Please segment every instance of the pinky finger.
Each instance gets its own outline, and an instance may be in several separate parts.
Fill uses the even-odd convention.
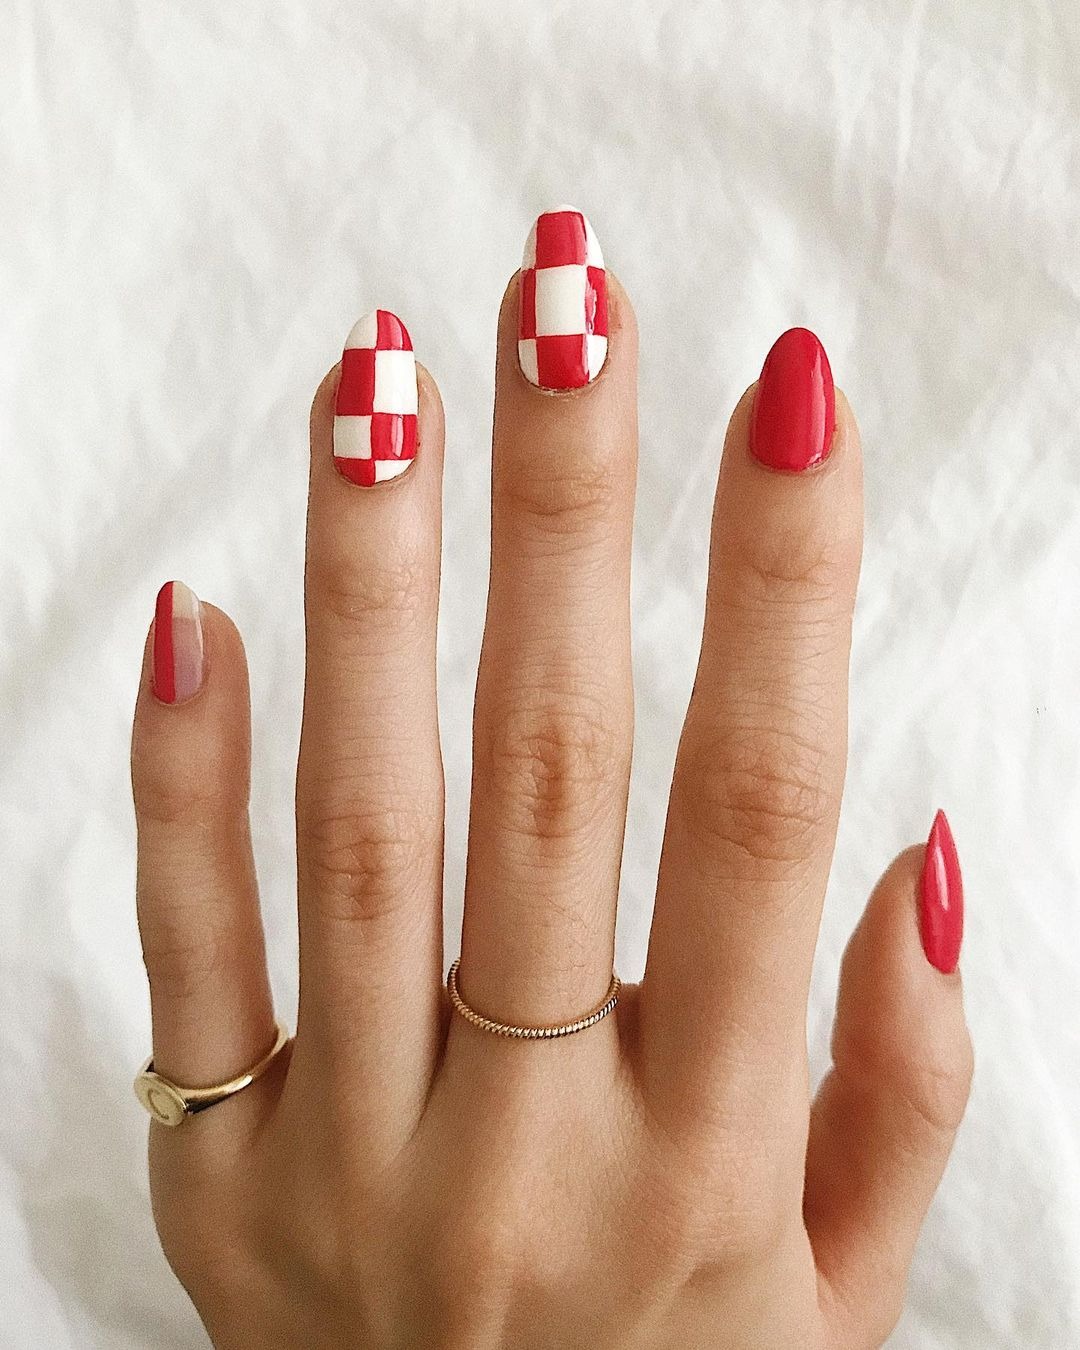
[[[250,724],[246,663],[240,636],[226,614],[199,601],[182,582],[163,586],[146,647],[132,739],[132,777],[138,838],[137,897],[139,925],[151,993],[154,1069],[183,1086],[198,1087],[229,1080],[260,1059],[274,1038],[274,1025],[248,823]],[[223,1103],[198,1122],[212,1118],[236,1120],[231,1103]]]
[[[833,1045],[834,1066],[823,1082],[811,1116],[804,1209],[807,1228],[818,1265],[824,1309],[836,1326],[838,1344],[882,1344],[900,1315],[908,1271],[921,1225],[945,1168],[968,1098],[972,1072],[972,1047],[964,1016],[960,977],[956,972],[962,914],[962,885],[948,824],[938,815],[927,848],[911,848],[897,858],[878,885],[844,957]]]

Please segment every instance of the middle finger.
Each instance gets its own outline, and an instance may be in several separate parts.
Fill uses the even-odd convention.
[[[600,1001],[611,977],[615,914],[633,731],[629,612],[629,575],[636,458],[636,336],[629,302],[604,273],[594,235],[579,212],[563,210],[541,216],[527,246],[524,266],[507,291],[501,311],[494,436],[491,583],[476,698],[471,832],[460,976],[461,995],[482,1013],[502,1021],[533,1024],[566,1021]]]

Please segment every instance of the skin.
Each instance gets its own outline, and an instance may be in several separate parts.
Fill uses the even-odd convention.
[[[733,411],[719,474],[701,661],[675,767],[645,980],[623,989],[617,1012],[584,1033],[546,1044],[497,1039],[451,1013],[443,984],[441,904],[443,791],[434,684],[444,415],[433,379],[420,369],[420,455],[406,475],[373,490],[350,486],[332,468],[333,370],[314,397],[306,581],[307,667],[296,798],[301,990],[296,1039],[257,1084],[173,1130],[150,1124],[153,1210],[165,1252],[219,1348],[321,1347],[857,1350],[882,1344],[899,1315],[911,1253],[967,1101],[972,1062],[959,978],[933,970],[919,946],[917,899],[921,847],[897,857],[876,889],[844,960],[830,1076],[810,1102],[805,1032],[808,983],[845,774],[848,647],[861,546],[860,445],[852,412],[839,393],[832,453],[803,475],[771,472],[746,447],[753,385]],[[473,797],[461,970],[463,996],[490,1017],[516,1023],[559,1023],[599,1003],[610,979],[632,736],[629,575],[636,452],[636,332],[628,297],[611,277],[611,343],[605,371],[588,388],[553,397],[528,385],[515,363],[516,278],[501,307],[493,453],[492,574],[475,709]],[[196,697],[168,706],[152,696],[148,642],[133,736],[140,925],[151,990],[155,1067],[185,1086],[224,1081],[261,1057],[274,1034],[248,826],[249,703],[242,641],[224,613],[203,605],[207,674]]]

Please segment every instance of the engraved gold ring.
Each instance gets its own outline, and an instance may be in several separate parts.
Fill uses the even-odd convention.
[[[234,1095],[250,1085],[266,1072],[289,1041],[289,1033],[284,1025],[279,1021],[276,1025],[276,1037],[270,1050],[251,1068],[229,1081],[209,1087],[193,1088],[180,1086],[154,1071],[152,1056],[146,1061],[134,1082],[134,1091],[139,1101],[153,1118],[169,1128],[179,1126],[188,1117],[204,1110]]]

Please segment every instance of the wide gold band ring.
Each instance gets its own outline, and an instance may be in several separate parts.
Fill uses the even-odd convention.
[[[518,1025],[503,1023],[484,1016],[468,1005],[461,996],[458,986],[458,974],[460,963],[459,959],[452,963],[447,976],[447,988],[454,1010],[468,1022],[479,1029],[501,1037],[527,1039],[552,1039],[577,1033],[591,1027],[611,1013],[617,1004],[621,983],[618,976],[613,973],[611,983],[603,1001],[589,1012],[574,1020],[560,1024],[541,1026]]]
[[[208,1087],[196,1088],[181,1087],[154,1071],[152,1057],[146,1061],[134,1082],[134,1091],[139,1101],[153,1118],[169,1128],[179,1126],[189,1116],[209,1108],[249,1086],[269,1068],[288,1042],[289,1034],[283,1023],[276,1022],[276,1039],[271,1048],[258,1062],[245,1072],[227,1082]]]

